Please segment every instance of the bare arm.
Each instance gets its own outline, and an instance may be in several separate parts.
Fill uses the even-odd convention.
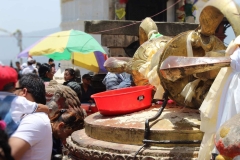
[[[22,139],[15,137],[11,137],[9,140],[9,144],[11,148],[11,153],[14,159],[17,160],[21,159],[22,157],[26,152],[31,147],[30,144]]]
[[[45,112],[47,115],[49,112],[49,107],[45,105],[41,104],[38,104],[38,108],[37,108],[36,112]]]

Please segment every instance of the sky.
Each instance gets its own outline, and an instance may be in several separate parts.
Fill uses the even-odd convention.
[[[60,31],[61,16],[60,5],[60,0],[0,0],[0,61],[5,64],[9,66],[11,59],[13,62],[20,61],[16,57],[19,52],[19,48],[17,45],[17,40],[13,36],[9,36],[9,33],[13,33],[18,29],[22,31],[23,35],[22,45],[24,49],[32,44],[40,38],[28,38],[25,36],[45,36],[51,33],[55,32]],[[45,57],[37,57],[36,59],[42,63],[48,59]],[[5,29],[8,33],[3,32]],[[23,62],[27,60],[23,59]]]
[[[3,29],[13,32],[17,29],[19,29],[23,32],[29,32],[58,27],[60,24],[61,19],[60,4],[60,0],[0,0],[0,28]]]

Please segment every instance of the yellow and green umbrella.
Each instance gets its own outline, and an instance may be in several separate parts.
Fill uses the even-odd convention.
[[[31,46],[27,48],[18,55],[18,58],[22,57],[35,56],[46,56],[55,60],[72,60],[73,64],[89,70],[95,72],[106,72],[106,69],[102,66],[107,58],[107,55],[102,47],[91,35],[81,31],[73,30],[68,31],[64,31],[55,33],[47,36],[43,38]]]

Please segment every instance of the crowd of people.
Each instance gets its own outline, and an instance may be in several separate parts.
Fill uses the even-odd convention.
[[[74,91],[75,95],[74,95],[78,102],[78,105],[62,109],[60,104],[59,109],[51,113],[48,106],[46,104],[46,92],[45,88],[52,79],[55,72],[55,68],[54,61],[50,58],[48,63],[36,65],[36,61],[29,57],[27,64],[21,66],[19,62],[16,62],[16,69],[8,66],[0,65],[0,126],[0,159],[42,159],[58,159],[62,154],[62,148],[66,139],[72,132],[84,128],[84,119],[87,115],[80,106],[80,102],[83,97],[86,102],[93,102],[91,96],[94,92],[89,83],[89,79],[85,84],[85,78],[89,74],[83,75],[83,83],[81,83],[81,79],[75,80],[80,76],[79,70],[74,70],[70,68],[66,69],[64,76],[65,81],[62,85],[68,86]],[[88,86],[86,90],[84,86]],[[84,95],[86,91],[87,95]]]
[[[49,59],[48,63],[39,64],[29,56],[27,63],[20,65],[20,63],[16,61],[16,68],[5,66],[0,64],[0,129],[0,159],[37,159],[56,159],[62,155],[62,149],[67,138],[71,133],[84,127],[84,119],[86,115],[85,111],[80,106],[81,103],[87,103],[92,104],[95,100],[90,96],[95,93],[94,89],[91,84],[92,75],[88,74],[84,74],[82,78],[79,69],[66,68],[64,72],[64,82],[62,85],[71,88],[77,101],[76,106],[60,107],[64,105],[58,104],[58,110],[51,110],[49,106],[46,105],[46,88],[56,72],[54,61],[53,59]],[[112,73],[108,73],[102,83],[106,85],[106,90],[118,89],[128,87],[132,85],[130,75],[126,73],[118,74]]]

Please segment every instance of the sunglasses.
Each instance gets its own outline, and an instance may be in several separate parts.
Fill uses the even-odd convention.
[[[18,87],[16,88],[15,86],[15,90],[23,89],[23,87]]]

